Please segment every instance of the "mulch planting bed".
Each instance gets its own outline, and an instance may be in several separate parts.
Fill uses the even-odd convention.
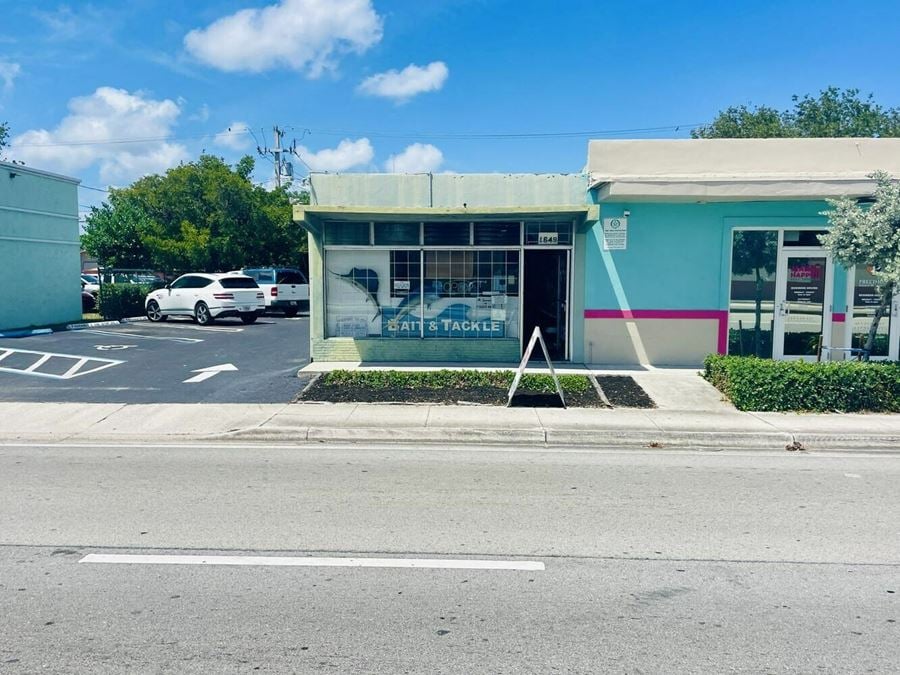
[[[365,382],[365,376],[349,377],[331,377],[321,376],[295,398],[295,402],[307,402],[410,403],[454,404],[465,403],[501,406],[506,406],[508,386],[466,384],[465,386],[422,386],[421,381],[415,386],[404,386],[379,382],[373,385]],[[598,379],[613,407],[631,407],[650,408],[655,407],[653,402],[630,376],[603,376]],[[562,381],[568,407],[591,408],[607,408],[592,386],[586,386],[580,380],[590,381],[584,376],[566,376]],[[532,380],[523,380],[512,402],[514,407],[562,407],[558,395],[539,386]],[[535,390],[529,390],[529,384],[534,385]]]

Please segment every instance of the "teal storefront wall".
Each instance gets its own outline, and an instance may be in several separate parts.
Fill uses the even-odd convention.
[[[828,220],[820,213],[829,207],[825,201],[774,201],[760,202],[664,203],[601,203],[600,221],[586,234],[584,256],[584,329],[583,360],[588,362],[631,363],[654,363],[676,365],[698,365],[706,353],[726,350],[732,234],[736,228],[825,228]],[[629,211],[627,250],[603,251],[602,219],[622,216]],[[834,277],[834,308],[842,308],[845,303],[846,272],[836,265]],[[843,320],[836,310],[835,320]],[[631,323],[627,335],[625,322]]]
[[[5,282],[0,285],[0,331],[46,326],[79,321],[81,317],[80,284],[80,246],[77,207],[77,181],[55,176],[15,165],[5,164],[0,167],[0,264]]]

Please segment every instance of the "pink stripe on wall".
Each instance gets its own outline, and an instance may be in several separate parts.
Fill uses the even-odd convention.
[[[723,310],[619,310],[589,309],[584,312],[584,319],[650,319],[683,320],[718,320],[718,330],[717,349],[720,354],[727,354],[728,330],[728,312]]]
[[[833,322],[835,322],[842,323],[846,321],[846,317],[845,313],[833,313],[832,318]]]

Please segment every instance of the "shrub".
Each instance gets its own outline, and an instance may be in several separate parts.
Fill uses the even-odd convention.
[[[322,379],[324,385],[380,389],[394,388],[413,389],[449,389],[492,388],[509,389],[515,374],[511,371],[445,370],[434,371],[415,371],[373,370],[359,371],[336,370],[325,374]],[[520,384],[519,390],[540,393],[556,393],[555,385],[551,376],[544,374],[524,374]],[[559,375],[560,385],[565,392],[577,393],[591,390],[593,386],[588,378],[582,375]]]
[[[124,284],[103,284],[98,295],[98,311],[104,319],[118,319],[144,315],[144,300],[150,289],[148,285],[140,284],[122,283]]]
[[[750,357],[711,355],[705,359],[705,377],[729,398],[739,410],[769,411],[856,412],[900,412],[900,363],[845,361],[841,362],[813,363],[801,361],[775,361]]]

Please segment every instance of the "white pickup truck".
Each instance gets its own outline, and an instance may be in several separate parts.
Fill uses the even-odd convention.
[[[233,272],[246,275],[254,279],[264,294],[266,311],[282,311],[287,317],[293,317],[300,311],[309,311],[309,284],[301,270],[295,268],[275,267],[261,267],[259,268],[246,268]]]

